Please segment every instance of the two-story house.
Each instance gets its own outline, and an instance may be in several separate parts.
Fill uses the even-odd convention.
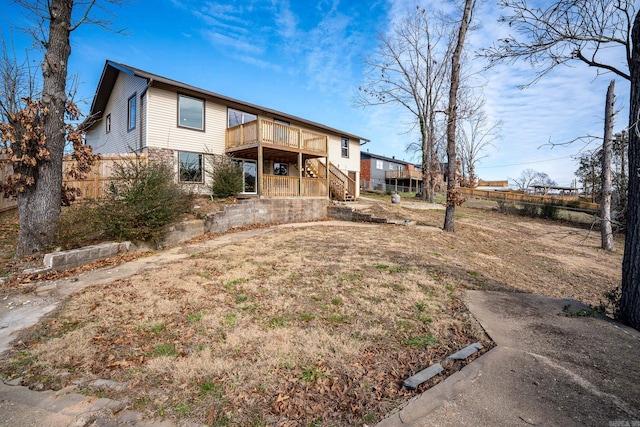
[[[391,157],[391,158],[367,152],[360,153],[360,185],[363,190],[375,190],[388,191],[386,190],[409,192],[422,192],[423,176],[421,166]]]
[[[178,181],[191,186],[195,192],[206,193],[207,178],[205,156],[230,154],[241,164],[244,180],[243,194],[259,197],[334,197],[343,201],[359,197],[360,147],[365,138],[302,118],[228,97],[144,71],[127,65],[106,61],[87,121],[86,143],[98,154],[146,153],[150,161],[164,161],[173,165]]]

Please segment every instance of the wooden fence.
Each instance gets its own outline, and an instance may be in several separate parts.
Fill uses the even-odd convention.
[[[137,155],[133,154],[101,156],[100,160],[94,164],[84,180],[76,180],[66,177],[66,171],[73,166],[74,161],[69,157],[65,156],[63,163],[63,183],[69,187],[80,188],[81,194],[78,199],[88,198],[97,199],[104,196],[109,182],[113,179],[114,166],[118,163],[137,160],[146,163],[148,158],[146,154]]]
[[[65,156],[63,163],[63,183],[70,187],[80,188],[81,194],[77,199],[88,198],[99,198],[104,196],[108,183],[113,178],[114,165],[119,162],[135,160],[136,156],[133,154],[126,155],[102,156],[99,161],[94,164],[85,179],[79,180],[71,179],[66,176],[65,172],[71,168],[74,162],[69,156]],[[7,160],[6,155],[0,155],[0,181],[13,173],[12,163]],[[17,201],[13,198],[5,198],[4,194],[0,193],[0,212],[8,211],[17,208]],[[147,158],[146,153],[138,156],[139,161],[146,162]]]
[[[5,154],[0,155],[0,182],[4,181],[5,177],[13,175],[13,166],[7,159],[6,153]],[[0,192],[0,212],[8,211],[17,208],[17,200],[10,198],[4,197],[4,193]]]
[[[514,203],[545,204],[551,204],[569,207],[581,210],[595,211],[599,211],[599,204],[580,201],[574,196],[535,195],[526,194],[522,192],[514,191],[498,191],[480,190],[462,187],[458,189],[462,195],[466,197],[475,197],[498,201],[502,201]]]

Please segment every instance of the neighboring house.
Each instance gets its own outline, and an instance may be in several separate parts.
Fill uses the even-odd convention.
[[[104,154],[147,153],[149,161],[165,161],[174,166],[177,178],[180,182],[192,185],[195,192],[205,193],[209,178],[205,172],[207,155],[230,154],[241,164],[244,178],[243,194],[261,197],[326,197],[330,195],[343,201],[359,197],[359,188],[356,184],[360,177],[360,145],[364,138],[301,118],[231,98],[118,63],[106,61],[86,125],[86,143],[93,147],[94,152]]]
[[[384,191],[388,190],[410,192],[422,192],[423,177],[421,166],[391,157],[391,158],[367,152],[360,152],[360,182],[362,190],[380,190]]]

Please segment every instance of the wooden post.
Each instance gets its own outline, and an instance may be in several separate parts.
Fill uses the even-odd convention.
[[[303,195],[303,191],[302,176],[303,176],[302,171],[302,154],[300,151],[298,154],[298,170],[299,174],[298,189],[298,196],[302,196]]]
[[[328,156],[326,157],[325,158],[325,167],[326,165],[325,171],[326,175],[327,193],[327,197],[330,198],[330,191],[331,193],[330,186],[329,166],[329,164],[330,164]]]
[[[263,188],[263,148],[261,138],[261,121],[259,117],[257,120],[257,138],[258,142],[257,177],[256,182],[258,198],[262,198]]]

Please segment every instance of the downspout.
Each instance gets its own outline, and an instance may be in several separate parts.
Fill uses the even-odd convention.
[[[141,108],[140,115],[139,145],[138,152],[141,153],[143,148],[143,126],[145,130],[147,128],[146,111],[148,107],[148,102],[143,102],[143,99],[148,91],[153,82],[153,78],[149,78],[148,83],[141,93],[140,98],[140,102],[143,104],[144,108]],[[146,141],[144,141],[144,146],[147,147]],[[143,122],[143,113],[145,117]]]

